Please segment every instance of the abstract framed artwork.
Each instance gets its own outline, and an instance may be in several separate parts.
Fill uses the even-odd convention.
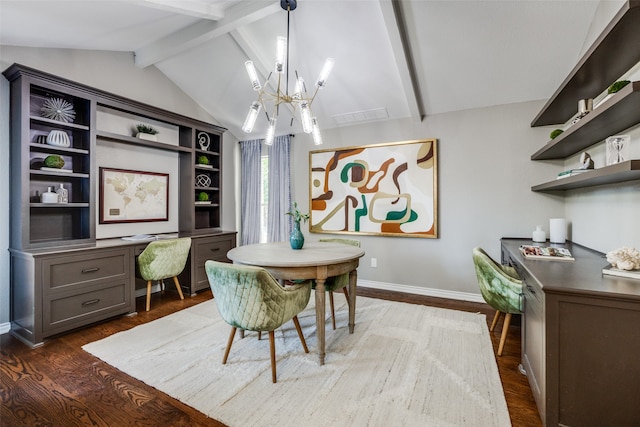
[[[114,223],[137,222],[168,221],[169,190],[169,174],[119,169],[106,168],[100,167],[99,172],[99,224]]]
[[[438,238],[438,210],[437,139],[421,140],[341,148],[337,150],[323,150],[311,151],[309,155],[310,175],[310,232],[317,233],[368,234],[386,236],[432,238]]]

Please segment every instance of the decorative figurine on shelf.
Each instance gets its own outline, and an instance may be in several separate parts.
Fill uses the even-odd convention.
[[[587,152],[583,152],[580,157],[580,162],[581,164],[580,169],[584,170],[587,169],[594,169],[594,163],[590,156]]]
[[[197,137],[199,145],[201,150],[206,151],[207,151],[210,145],[210,139],[209,135],[205,132],[199,132]]]

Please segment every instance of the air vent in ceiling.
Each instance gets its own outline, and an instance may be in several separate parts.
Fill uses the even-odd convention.
[[[383,120],[389,118],[386,108],[378,108],[376,109],[347,113],[333,116],[333,118],[338,125],[342,125],[353,124],[359,122],[367,122],[372,121]]]

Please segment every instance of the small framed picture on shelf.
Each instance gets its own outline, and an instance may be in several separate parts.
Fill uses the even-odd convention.
[[[606,139],[606,166],[615,164],[626,161],[629,157],[628,152],[629,152],[630,136],[628,135],[615,135],[617,136],[612,136]]]

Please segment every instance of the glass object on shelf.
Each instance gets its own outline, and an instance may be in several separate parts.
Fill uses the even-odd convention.
[[[59,188],[55,189],[58,196],[58,203],[65,203],[65,204],[69,202],[68,195],[68,190],[64,187],[62,183],[61,182]]]

